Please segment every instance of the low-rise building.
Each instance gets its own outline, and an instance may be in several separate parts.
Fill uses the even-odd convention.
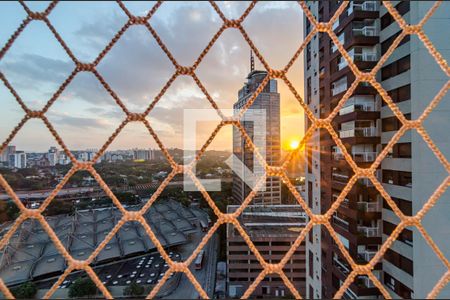
[[[301,230],[306,226],[307,217],[300,205],[272,205],[268,206],[258,205],[249,205],[239,217],[240,223],[260,253],[267,263],[278,263],[284,257],[300,234]],[[263,270],[263,268],[240,234],[232,224],[227,224],[227,281],[229,297],[240,297]],[[287,277],[301,294],[305,294],[306,267],[305,256],[305,242],[301,243],[283,269]],[[280,297],[287,296],[291,293],[278,275],[264,278],[252,294],[252,297]],[[227,213],[232,213],[238,209],[239,205],[231,205],[227,207]]]

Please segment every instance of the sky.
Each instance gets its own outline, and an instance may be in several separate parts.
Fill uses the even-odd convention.
[[[149,32],[144,26],[131,26],[99,64],[97,69],[131,112],[143,112],[174,72],[174,67]],[[43,22],[33,21],[21,34],[0,63],[0,69],[28,106],[32,109],[40,110],[74,68],[74,64]],[[98,81],[91,73],[82,72],[77,74],[58,99],[50,108],[46,115],[69,148],[73,150],[100,148],[124,119],[125,115]],[[92,62],[114,35],[127,21],[127,17],[115,2],[60,2],[48,17],[50,21],[78,59],[84,62]],[[150,23],[180,65],[190,66],[222,25],[222,21],[208,2],[164,2],[151,19]],[[293,2],[265,2],[257,4],[243,24],[251,39],[272,68],[282,69],[302,43],[302,12],[300,6]],[[237,29],[228,29],[222,33],[195,72],[221,109],[231,109],[250,69],[249,60],[250,48]],[[148,116],[148,120],[166,147],[183,148],[183,109],[211,108],[210,104],[190,76],[180,76],[174,82]],[[281,97],[281,132],[282,144],[285,148],[293,140],[300,139],[304,131],[304,118],[302,108],[284,83],[279,81],[278,86]],[[31,151],[44,151],[57,144],[40,119],[31,119],[19,132],[11,143],[20,150]],[[0,82],[0,138],[2,142],[23,117],[24,113],[5,86]],[[107,150],[138,148],[155,148],[156,144],[143,125],[130,122]],[[1,2],[0,7],[0,49],[26,16],[25,12],[18,2]],[[232,149],[232,129],[229,125],[221,130],[209,149]],[[227,17],[238,18],[248,6],[248,2],[225,2],[217,3]],[[287,75],[299,93],[303,94],[302,73],[303,59],[301,55]],[[198,148],[204,143],[217,124],[213,122],[204,122],[197,127]],[[143,15],[153,6],[154,2],[125,2],[126,7],[135,15]],[[43,11],[49,3],[45,1],[35,2],[26,2],[33,11]],[[263,69],[262,65],[256,60],[256,69]]]

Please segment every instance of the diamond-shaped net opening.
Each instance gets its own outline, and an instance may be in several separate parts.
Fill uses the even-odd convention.
[[[0,79],[26,114],[1,144],[0,151],[4,150],[13,138],[31,118],[41,119],[73,164],[69,177],[80,171],[87,171],[113,201],[117,211],[122,212],[113,229],[88,257],[76,257],[66,249],[63,239],[42,215],[43,209],[30,209],[23,204],[4,176],[0,174],[0,184],[20,210],[20,214],[11,225],[3,231],[0,241],[0,249],[5,250],[20,231],[20,227],[32,222],[38,222],[52,241],[58,253],[68,263],[64,274],[48,291],[44,296],[51,297],[72,271],[83,271],[105,297],[111,298],[111,293],[105,286],[108,273],[95,270],[90,266],[95,259],[101,259],[102,254],[114,240],[115,235],[139,223],[142,227],[141,234],[147,237],[160,253],[168,268],[160,281],[151,291],[148,297],[156,296],[173,271],[185,273],[202,299],[209,296],[189,269],[187,264],[192,262],[193,256],[189,261],[179,263],[163,247],[153,227],[146,222],[145,215],[159,195],[173,177],[184,173],[189,176],[201,192],[217,218],[215,225],[209,230],[192,254],[196,256],[212,236],[220,224],[229,223],[235,226],[252,251],[256,253],[256,247],[240,225],[237,218],[255,195],[251,192],[247,200],[234,214],[226,214],[221,212],[192,171],[192,164],[183,166],[175,161],[148,122],[146,118],[176,78],[181,75],[190,76],[212,106],[223,119],[222,124],[241,126],[239,118],[235,120],[225,119],[214,99],[196,75],[196,70],[205,56],[224,31],[234,28],[240,33],[268,73],[264,85],[271,79],[279,79],[285,83],[305,110],[312,125],[300,144],[305,144],[313,131],[319,128],[327,131],[342,151],[342,156],[355,172],[326,213],[315,215],[309,210],[310,221],[291,248],[296,249],[305,238],[312,226],[320,224],[327,229],[345,259],[349,272],[347,279],[343,281],[335,297],[342,297],[352,283],[376,286],[384,297],[389,298],[389,294],[372,269],[396,238],[407,239],[409,234],[402,233],[409,227],[417,228],[447,270],[428,294],[429,298],[435,298],[450,279],[450,264],[421,224],[423,217],[434,205],[450,184],[450,177],[444,178],[416,216],[410,216],[402,213],[401,206],[391,197],[375,175],[376,169],[393,146],[407,129],[415,129],[448,173],[450,169],[449,162],[429,136],[423,124],[448,90],[448,80],[424,109],[422,114],[409,119],[403,116],[394,99],[376,80],[376,74],[405,36],[411,36],[422,42],[432,58],[446,76],[450,75],[448,64],[429,39],[424,28],[428,20],[439,8],[440,2],[434,3],[418,24],[407,24],[391,2],[384,2],[384,6],[401,29],[399,38],[395,39],[372,69],[368,71],[346,51],[333,30],[333,26],[340,14],[344,13],[348,2],[342,2],[335,15],[329,20],[316,20],[304,2],[298,4],[311,24],[310,32],[282,69],[272,69],[253,41],[246,29],[246,21],[257,4],[253,2],[244,8],[236,10],[240,16],[234,19],[228,18],[229,12],[224,13],[216,2],[205,3],[206,9],[214,10],[217,14],[215,20],[219,28],[211,27],[211,39],[199,48],[203,50],[192,65],[182,65],[154,28],[157,13],[163,2],[158,2],[146,9],[144,14],[134,15],[135,9],[129,11],[126,3],[118,2],[125,23],[117,26],[118,30],[111,39],[107,38],[104,47],[97,56],[86,61],[80,59],[78,51],[72,50],[75,45],[73,37],[68,37],[57,30],[52,17],[64,3],[52,2],[46,7],[36,7],[20,1],[26,16],[0,50],[0,62],[6,61],[10,52],[15,51],[14,45],[20,42],[22,37],[30,33],[29,29],[37,25],[54,37],[52,45],[65,52],[69,58],[69,72],[52,95],[37,108],[29,105],[28,99],[14,88],[14,78],[9,78],[8,72],[0,73]],[[170,164],[172,170],[143,208],[135,211],[127,211],[94,168],[94,160],[100,157],[126,124],[133,121],[144,122]],[[74,79],[84,71],[92,74],[127,118],[110,137],[107,144],[99,150],[95,158],[80,162],[67,148],[64,139],[58,133],[51,108]],[[176,71],[158,91],[152,102],[143,104],[145,109],[143,113],[134,113],[134,107],[128,107],[128,99],[120,99],[125,94],[115,92],[113,88],[97,69],[103,59],[128,30],[135,26],[141,26],[154,40],[173,66]],[[401,123],[398,132],[368,168],[361,168],[354,164],[354,159],[349,151],[345,151],[339,135],[331,122],[361,82],[369,83],[376,89],[382,99]],[[400,220],[368,264],[357,265],[337,235],[331,223],[337,209],[345,200],[345,196],[351,189],[353,185],[362,180],[370,181],[393,210]],[[329,35],[342,57],[341,61],[351,69],[356,80],[343,95],[332,112],[320,119],[315,117],[286,75],[313,36],[318,34]],[[283,270],[294,251],[289,251],[287,256],[278,263],[263,263],[261,275],[244,293],[244,297],[250,296],[264,277],[270,273],[279,276],[291,294],[297,297],[301,296],[285,275]],[[263,164],[268,176],[280,176],[298,202],[307,207],[305,201],[287,179],[286,168],[290,158],[279,167]],[[241,116],[251,105],[262,89],[262,84],[241,110]],[[0,291],[8,298],[13,298],[11,292],[0,278]],[[63,188],[61,183],[49,197],[48,202]],[[206,149],[202,149],[195,159],[198,160]],[[180,57],[184,61],[191,61],[185,57]]]

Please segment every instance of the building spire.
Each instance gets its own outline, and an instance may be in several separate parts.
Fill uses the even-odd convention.
[[[254,70],[254,66],[255,68],[253,53],[252,49],[250,49],[250,72],[253,72]]]

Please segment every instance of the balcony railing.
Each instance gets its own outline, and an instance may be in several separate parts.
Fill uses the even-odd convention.
[[[347,84],[339,84],[341,85],[334,86],[332,89],[332,94],[333,96],[343,92],[347,90]]]
[[[374,62],[378,60],[378,55],[375,53],[366,52],[364,53],[349,53],[351,57],[354,62]],[[338,70],[341,70],[345,68],[348,64],[348,62],[344,59],[342,58],[340,62],[338,64]]]
[[[372,103],[367,103],[363,104],[352,104],[344,107],[339,111],[339,115],[343,115],[356,111],[375,111],[375,105]]]
[[[361,226],[357,226],[357,231],[366,237],[380,237],[381,235],[381,231],[379,227],[373,227]]]
[[[377,152],[353,152],[351,154],[355,162],[372,162],[376,159],[377,155]],[[343,153],[339,152],[333,152],[333,159],[336,160],[343,160],[345,159]]]
[[[378,132],[376,127],[360,127],[362,128],[357,128],[345,130],[342,130],[339,132],[340,138],[359,137],[373,137],[378,136]]]
[[[348,11],[348,15],[349,15],[354,11],[378,11],[379,7],[379,5],[378,1],[365,1],[362,3],[355,3],[351,2],[349,5]]]
[[[353,61],[371,62],[376,61],[378,60],[378,56],[377,53],[371,52],[366,52],[362,53],[355,53],[352,55]]]
[[[342,262],[340,260],[337,256],[334,256],[333,259],[335,266],[342,272],[346,275],[348,275],[350,273],[350,269]]]
[[[364,261],[369,262],[376,254],[378,250],[369,250],[365,249],[364,251],[360,252],[358,252],[358,254]]]
[[[375,202],[357,202],[358,209],[363,211],[366,212],[380,212],[381,210],[381,206],[379,202],[377,201]]]
[[[347,230],[349,229],[349,222],[341,218],[336,215],[333,215],[333,223]]]
[[[360,178],[362,179],[358,179],[358,183],[361,185],[365,186],[366,187],[372,187],[374,186],[372,181],[367,178]]]
[[[365,26],[361,28],[353,28],[353,32],[354,36],[359,36],[374,37],[379,35],[378,31],[376,26],[372,25],[370,26]]]

